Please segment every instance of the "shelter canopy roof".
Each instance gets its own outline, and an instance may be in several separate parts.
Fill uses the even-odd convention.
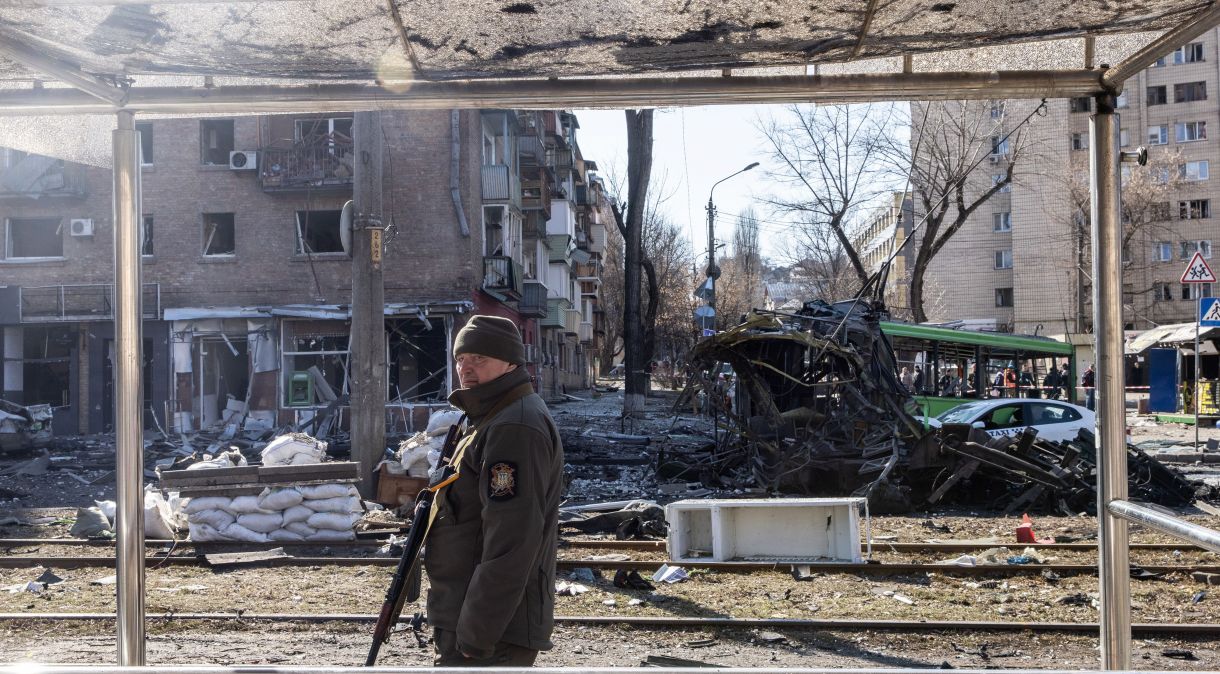
[[[1114,63],[1156,35],[1210,7],[1212,2],[1172,0],[953,0],[815,0],[810,2],[739,0],[342,0],[169,0],[147,3],[124,0],[8,0],[0,10],[0,41],[34,50],[103,78],[134,78],[138,86],[156,82],[140,76],[177,75],[235,78],[240,83],[292,80],[313,82],[370,83],[375,81],[531,78],[704,72],[732,68],[769,67],[825,65],[834,73],[850,62],[854,71],[899,71],[898,55],[918,55],[916,70],[963,70],[1080,68],[1084,60],[1083,35],[1097,37],[1097,63]],[[49,78],[7,58],[0,62],[0,80],[23,81]],[[1034,41],[1035,48],[1013,48]]]

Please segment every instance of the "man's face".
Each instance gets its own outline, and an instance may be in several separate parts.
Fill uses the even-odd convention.
[[[513,364],[487,356],[468,353],[462,353],[455,358],[459,380],[462,388],[471,388],[492,381],[517,367]]]

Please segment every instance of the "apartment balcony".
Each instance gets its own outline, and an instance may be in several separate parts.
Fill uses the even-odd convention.
[[[525,210],[523,214],[522,227],[522,236],[526,239],[538,239],[546,237],[546,224],[548,217],[543,210]]]
[[[597,194],[589,185],[578,185],[575,189],[575,202],[577,205],[593,207],[597,206]]]
[[[577,336],[579,333],[579,326],[582,316],[580,311],[576,309],[567,309],[564,313],[564,330],[568,335]]]
[[[482,199],[484,203],[511,203],[521,208],[521,186],[519,176],[506,165],[499,164],[481,166],[481,175]]]
[[[548,262],[555,263],[571,263],[572,237],[565,234],[559,234],[557,235],[551,235],[546,238],[546,243],[549,250],[549,255]]]
[[[114,286],[110,284],[81,284],[26,287],[20,287],[20,322],[25,323],[37,323],[79,321],[95,321],[114,320]],[[145,319],[157,320],[161,315],[159,283],[144,283],[142,289],[142,312]]]
[[[583,343],[591,343],[594,338],[594,333],[593,324],[590,322],[585,322],[581,321],[578,326],[578,333],[579,341]]]
[[[533,280],[526,280],[524,283],[522,297],[518,305],[518,311],[523,318],[546,318],[548,314],[547,287],[540,282]]]
[[[588,246],[587,248],[590,253],[604,254],[606,241],[606,230],[605,225],[594,222],[589,225]]]
[[[0,171],[0,199],[41,198],[84,198],[87,194],[83,166],[68,164],[62,160],[40,155],[26,155],[11,167]]]
[[[572,169],[574,162],[573,153],[571,149],[556,148],[552,152],[550,165],[557,171],[567,171]]]
[[[354,178],[353,141],[342,134],[327,134],[307,138],[288,148],[265,147],[259,150],[259,175],[263,190],[268,193],[301,191],[346,192],[351,191]]]
[[[510,300],[520,300],[523,294],[522,279],[523,274],[521,265],[510,257],[504,256],[485,256],[484,261],[484,275],[483,288],[486,290]]]
[[[553,184],[549,179],[546,171],[539,169],[533,169],[534,176],[524,177],[521,184],[522,191],[521,200],[521,209],[526,210],[539,210],[550,218]]]
[[[548,149],[543,138],[535,135],[524,135],[518,137],[518,155],[523,166],[533,166],[542,167],[548,165]]]
[[[547,316],[540,321],[540,327],[554,329],[564,329],[566,325],[566,317],[572,304],[567,300],[562,298],[550,298],[548,301],[548,311]]]

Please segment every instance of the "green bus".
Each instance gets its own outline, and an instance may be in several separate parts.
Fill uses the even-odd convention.
[[[924,415],[935,416],[957,405],[977,399],[997,397],[1055,397],[1076,403],[1076,366],[1073,345],[1045,337],[971,331],[925,325],[883,321],[880,328],[892,344],[900,368],[921,369],[921,378],[915,382],[913,393]],[[1068,376],[1056,387],[1045,386],[1044,379],[1052,365],[1061,371],[1065,363],[1068,368]],[[996,374],[1013,369],[1019,383],[996,386]],[[1025,384],[1020,383],[1023,373],[1027,379]]]

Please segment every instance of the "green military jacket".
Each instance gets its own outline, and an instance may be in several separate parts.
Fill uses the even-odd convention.
[[[563,489],[563,451],[558,432],[542,399],[533,392],[500,410],[491,418],[483,418],[508,393],[529,379],[528,371],[519,368],[485,384],[452,392],[448,400],[468,414],[468,427],[480,426],[479,432],[460,460],[460,477],[439,495],[436,517],[427,540],[425,564],[430,582],[427,603],[428,620],[435,628],[456,631],[460,651],[475,657],[490,657],[497,642],[505,642],[539,651],[551,649],[559,504]]]

